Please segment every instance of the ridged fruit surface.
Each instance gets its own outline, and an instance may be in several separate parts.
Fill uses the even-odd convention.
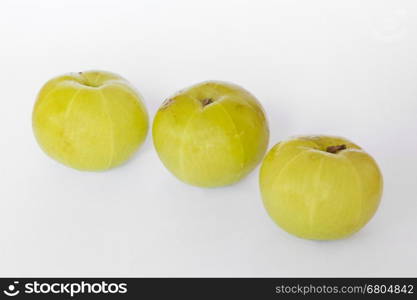
[[[243,88],[233,84],[215,81],[209,81],[198,84],[179,92],[165,101],[156,114],[153,125],[153,141],[159,156],[165,166],[179,179],[190,184],[203,187],[213,187],[229,185],[238,181],[247,175],[261,160],[266,151],[269,137],[268,127],[264,112],[258,100]]]
[[[123,78],[115,74],[102,71],[89,71],[87,72],[71,73],[54,78],[47,82],[40,91],[33,112],[33,129],[37,140],[42,149],[52,158],[70,167],[81,170],[97,171],[106,170],[119,165],[128,160],[143,142],[146,137],[148,129],[148,115],[141,97],[133,87]]]
[[[265,208],[273,220],[281,227],[288,232],[302,238],[320,240],[328,240],[344,238],[358,231],[370,220],[377,210],[383,190],[383,181],[381,173],[374,159],[358,146],[344,138],[328,136],[306,136],[291,138],[279,143],[272,148],[264,159],[260,172],[260,187]]]

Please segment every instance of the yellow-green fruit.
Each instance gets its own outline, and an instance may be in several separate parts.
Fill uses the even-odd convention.
[[[100,71],[89,71],[68,74],[54,78],[47,82],[40,91],[33,112],[33,129],[38,142],[44,151],[50,156],[60,162],[75,169],[95,171],[104,170],[120,165],[132,156],[145,139],[148,131],[148,116],[141,97],[129,83],[121,77],[112,73]]]
[[[328,136],[305,136],[292,138],[279,143],[272,148],[263,161],[260,173],[260,186],[264,204],[271,218],[286,231],[299,237],[318,240],[328,240],[344,238],[358,231],[372,218],[378,207],[382,193],[383,181],[381,173],[374,159],[358,146],[343,138]]]
[[[227,185],[237,182],[249,173],[261,160],[266,150],[269,137],[268,127],[264,112],[260,104],[253,95],[237,85],[223,82],[210,81],[198,84],[179,92],[167,100],[160,108],[155,117],[153,125],[153,138],[155,147],[164,165],[176,176],[183,181],[193,185],[205,187],[214,187]]]

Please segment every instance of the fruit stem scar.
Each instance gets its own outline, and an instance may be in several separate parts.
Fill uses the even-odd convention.
[[[343,145],[339,145],[331,146],[327,147],[326,150],[327,152],[335,154],[342,150],[345,150],[347,148],[345,144],[341,144]]]
[[[202,100],[201,101],[203,107],[204,107],[214,102],[212,98],[206,98]]]

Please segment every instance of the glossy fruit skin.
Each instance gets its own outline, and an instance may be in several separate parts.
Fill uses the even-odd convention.
[[[33,110],[32,121],[34,134],[41,148],[52,158],[68,166],[79,170],[98,171],[106,170],[117,166],[128,160],[145,140],[148,129],[148,115],[141,96],[127,81],[118,75],[103,71],[88,71],[84,72],[66,74],[52,79],[43,86],[39,93]]]
[[[266,151],[269,138],[269,130],[264,111],[257,99],[244,89],[234,84],[216,81],[206,81],[181,91],[171,97],[161,106],[156,115],[153,124],[153,139],[155,147],[162,162],[177,178],[192,185],[203,187],[215,187],[233,184],[247,175],[261,160]]]
[[[329,136],[300,136],[283,141],[273,147],[264,159],[260,172],[260,187],[264,205],[271,218],[281,227],[288,232],[302,238],[317,240],[330,240],[344,238],[358,231],[370,220],[377,210],[382,195],[383,185],[382,175],[375,160],[358,146],[344,138]],[[346,145],[347,149],[333,154],[326,151],[328,146]]]

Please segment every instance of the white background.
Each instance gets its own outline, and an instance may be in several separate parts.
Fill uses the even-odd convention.
[[[417,45],[417,1],[308,1],[230,1],[224,0],[142,1],[39,1],[0,0],[0,11],[0,276],[417,276]],[[273,224],[262,206],[257,183],[258,168],[240,183],[227,188],[205,189],[188,186],[178,181],[163,167],[153,148],[150,133],[145,144],[134,158],[122,167],[103,173],[79,172],[60,165],[45,155],[37,145],[31,130],[31,111],[38,91],[47,80],[63,72],[103,69],[118,73],[130,80],[144,96],[151,118],[163,100],[177,90],[207,79],[225,80],[237,83],[252,92],[263,104],[270,122],[271,136],[270,147],[287,136],[299,134],[331,134],[344,136],[359,144],[376,158],[384,174],[385,188],[381,206],[373,219],[362,231],[348,239],[330,242],[316,242],[292,237]]]

